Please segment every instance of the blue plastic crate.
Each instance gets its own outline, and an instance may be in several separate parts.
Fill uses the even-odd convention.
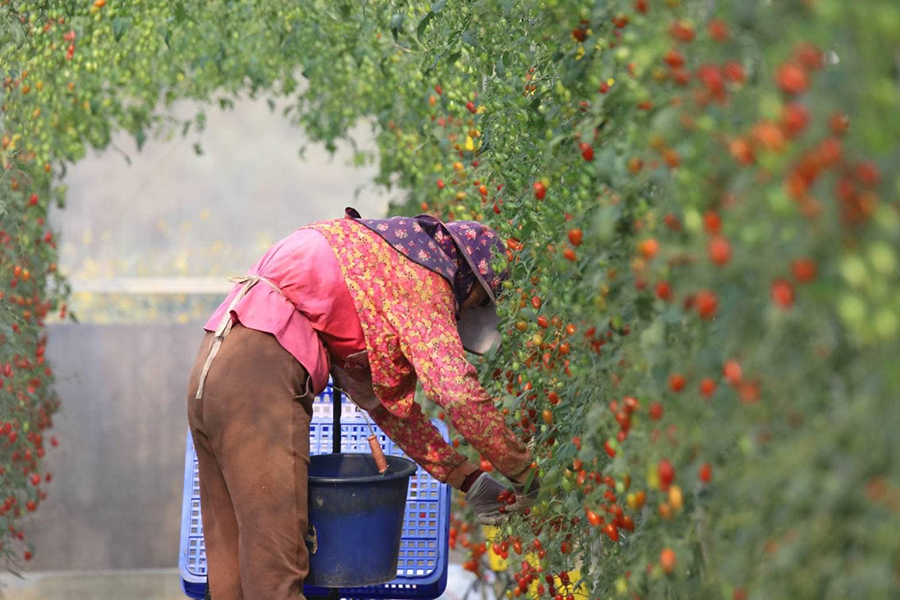
[[[393,581],[377,586],[341,589],[341,598],[436,598],[442,594],[447,585],[448,541],[450,510],[450,487],[434,479],[420,467],[410,481],[407,498],[397,576]],[[183,590],[190,598],[204,598],[207,570],[200,509],[198,465],[191,436],[189,431],[187,437],[179,564]],[[341,423],[342,452],[369,452],[368,439],[369,432],[365,421],[357,417],[344,418]],[[332,445],[333,421],[315,417],[311,424],[311,454],[331,453]],[[406,456],[390,439],[373,424],[375,432],[385,453]],[[326,595],[328,590],[306,585],[303,592],[308,596]],[[447,428],[441,421],[433,421],[444,437],[448,440]],[[321,395],[320,399],[330,402],[330,389]]]

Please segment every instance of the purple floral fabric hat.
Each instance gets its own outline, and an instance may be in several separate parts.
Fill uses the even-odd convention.
[[[458,325],[461,340],[467,351],[482,354],[499,341],[498,318],[495,304],[508,273],[505,248],[497,233],[492,229],[476,221],[455,221],[444,223],[430,215],[419,215],[415,217],[395,217],[387,219],[362,219],[354,208],[346,208],[346,216],[356,220],[378,234],[396,250],[414,262],[444,277],[450,284],[456,300]],[[461,311],[460,306],[469,295],[477,282],[487,291],[488,299],[483,306]],[[500,262],[503,268],[498,272],[493,266]]]

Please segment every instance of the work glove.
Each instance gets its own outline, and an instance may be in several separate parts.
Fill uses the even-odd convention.
[[[475,512],[478,516],[480,523],[484,525],[499,525],[505,521],[506,515],[499,510],[507,504],[498,498],[506,489],[499,482],[487,473],[482,473],[475,481],[466,494],[466,502]]]
[[[540,487],[540,481],[536,475],[526,489],[525,483],[514,483],[513,488],[515,495],[515,502],[505,508],[507,513],[523,513],[536,503]]]

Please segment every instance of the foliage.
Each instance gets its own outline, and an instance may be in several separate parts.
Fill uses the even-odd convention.
[[[184,135],[202,131],[204,115],[179,124],[164,118],[164,105],[185,97],[229,107],[237,93],[293,98],[287,113],[314,138],[333,148],[358,119],[370,119],[377,135],[382,184],[408,191],[404,212],[427,210],[448,218],[484,218],[507,238],[513,276],[502,305],[506,335],[503,347],[483,362],[485,381],[521,433],[532,440],[543,485],[542,501],[526,521],[515,520],[497,541],[543,553],[542,570],[555,573],[579,566],[593,597],[884,598],[897,595],[900,577],[900,470],[896,440],[900,297],[897,262],[900,181],[898,61],[900,9],[894,1],[788,0],[781,2],[681,0],[402,2],[121,2],[5,2],[2,13],[4,86],[1,214],[8,239],[0,249],[0,287],[5,327],[0,363],[17,363],[0,396],[1,416],[21,429],[55,408],[50,381],[13,359],[38,353],[42,313],[54,309],[67,290],[53,271],[54,240],[44,241],[47,205],[64,200],[64,167],[123,128],[139,140],[180,127]],[[22,502],[36,493],[24,479],[6,476],[1,492]],[[478,572],[484,548],[477,537],[456,533]],[[8,475],[21,471],[9,453],[24,449],[22,437],[0,449]],[[528,575],[518,572],[509,595],[528,593]]]

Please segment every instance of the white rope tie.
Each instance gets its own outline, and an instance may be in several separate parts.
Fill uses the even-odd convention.
[[[203,368],[200,378],[198,389],[195,395],[195,399],[201,399],[209,369],[220,348],[223,341],[229,334],[233,326],[233,320],[230,313],[246,295],[258,282],[263,281],[285,298],[284,294],[278,286],[268,279],[258,275],[230,276],[227,281],[238,284],[243,284],[242,288],[230,303],[215,331],[214,341]]]

